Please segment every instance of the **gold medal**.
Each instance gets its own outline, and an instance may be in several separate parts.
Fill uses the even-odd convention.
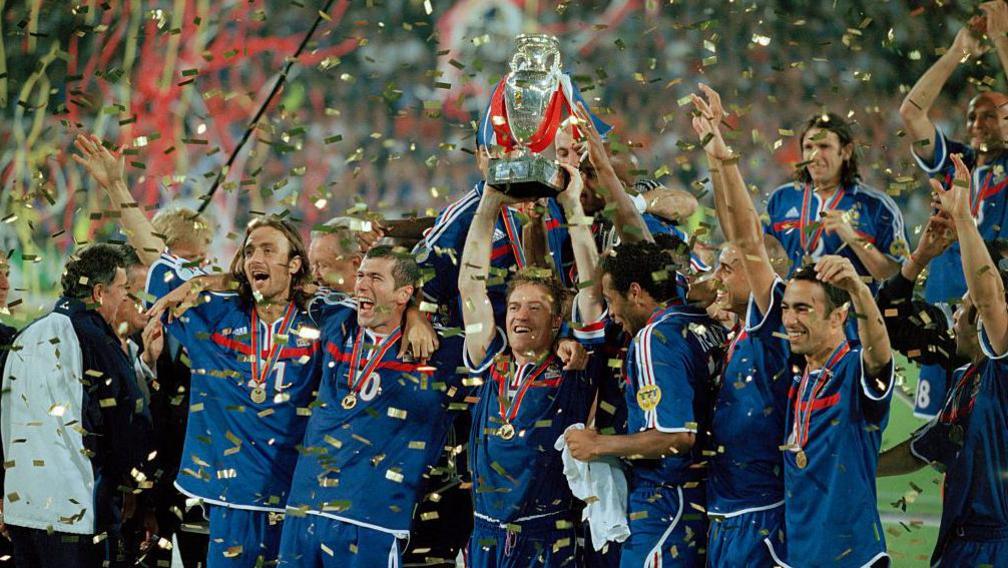
[[[497,433],[502,439],[507,440],[512,439],[515,435],[515,430],[514,426],[510,423],[505,422],[498,430]]]
[[[799,469],[804,469],[808,464],[808,458],[806,454],[803,450],[798,450],[795,456],[795,463]]]
[[[806,266],[814,264],[815,262],[811,254],[805,254],[803,257],[802,262],[802,266]]]
[[[656,385],[645,385],[639,389],[636,395],[637,402],[641,409],[647,412],[653,411],[657,408],[662,396],[661,389]]]
[[[266,391],[261,385],[257,385],[251,392],[250,397],[253,402],[257,404],[261,404],[265,402],[266,398]]]
[[[355,407],[357,403],[357,397],[355,393],[350,393],[345,396],[341,401],[341,405],[343,409],[349,410]]]

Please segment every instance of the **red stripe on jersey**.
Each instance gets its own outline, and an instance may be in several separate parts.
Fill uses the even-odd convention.
[[[396,361],[382,361],[375,367],[378,369],[387,369],[400,372],[417,372],[421,366],[420,363],[407,363]],[[351,354],[341,351],[339,347],[331,342],[327,341],[325,347],[327,352],[335,358],[338,362],[345,363],[349,363],[351,359]],[[428,375],[434,371],[426,370],[421,372]],[[366,365],[368,361],[366,358],[361,361]]]
[[[874,244],[876,240],[874,236],[864,232],[855,229],[856,234],[863,239],[868,242]]]
[[[245,355],[251,356],[253,352],[251,346],[232,339],[219,333],[213,333],[210,338],[219,345],[239,352]]]
[[[217,344],[245,355],[251,356],[253,351],[251,346],[218,333],[211,334],[212,341]],[[285,347],[280,349],[279,356],[280,359],[287,359],[300,358],[306,356],[311,356],[320,349],[318,342],[313,342],[310,347]],[[265,356],[265,352],[261,355]]]
[[[808,410],[815,411],[834,406],[840,401],[840,393],[837,393],[828,397],[820,398],[810,401],[798,401],[796,404],[796,411],[800,410],[804,411]]]
[[[794,229],[800,227],[800,222],[797,220],[788,220],[784,221],[773,223],[772,228],[777,231],[780,231],[788,229]]]

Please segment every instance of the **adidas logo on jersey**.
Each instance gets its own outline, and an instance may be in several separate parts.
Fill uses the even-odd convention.
[[[798,217],[801,215],[796,207],[792,207],[786,212],[785,217],[787,218],[794,217]]]
[[[495,228],[493,239],[495,242],[499,240],[503,240],[507,237],[506,236],[505,232],[499,228]]]

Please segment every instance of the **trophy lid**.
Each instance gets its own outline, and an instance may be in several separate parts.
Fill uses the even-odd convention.
[[[556,74],[560,73],[561,61],[559,46],[559,41],[554,35],[533,33],[531,34],[521,34],[515,37],[515,52],[512,57],[510,65],[512,72],[529,71]]]
[[[549,34],[530,33],[526,34],[520,34],[515,37],[515,48],[520,51],[523,47],[532,48],[537,48],[545,50],[552,50],[559,51],[559,42],[558,38]]]

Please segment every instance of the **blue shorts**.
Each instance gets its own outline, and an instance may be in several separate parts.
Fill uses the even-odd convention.
[[[293,516],[288,511],[281,540],[278,566],[305,568],[395,568],[401,565],[401,549],[399,539],[393,534],[318,515]]]
[[[510,530],[492,522],[476,517],[468,548],[468,568],[578,568],[582,566],[578,558],[576,531],[577,524],[560,515],[554,515],[520,523],[520,530],[515,530],[515,525],[509,524]],[[557,529],[558,522],[569,528]]]
[[[701,511],[705,509],[705,491],[701,484],[693,487],[673,486],[637,486],[631,492],[628,499],[628,516],[631,535],[627,541],[622,544],[620,568],[643,568],[692,567],[703,566],[706,561],[707,518]]]
[[[209,541],[206,568],[224,567],[228,568],[253,567],[274,562],[278,552],[283,519],[281,514],[264,511],[256,511],[206,504],[209,522]]]
[[[939,559],[934,560],[933,566],[947,567],[974,566],[983,566],[995,568],[1008,568],[1008,540],[995,540],[987,541],[967,540],[960,538],[954,538],[949,540]]]
[[[784,533],[784,505],[775,508],[744,513],[729,517],[720,517],[710,514],[710,521],[707,553],[709,566],[773,566],[781,559],[785,558],[783,537]]]

